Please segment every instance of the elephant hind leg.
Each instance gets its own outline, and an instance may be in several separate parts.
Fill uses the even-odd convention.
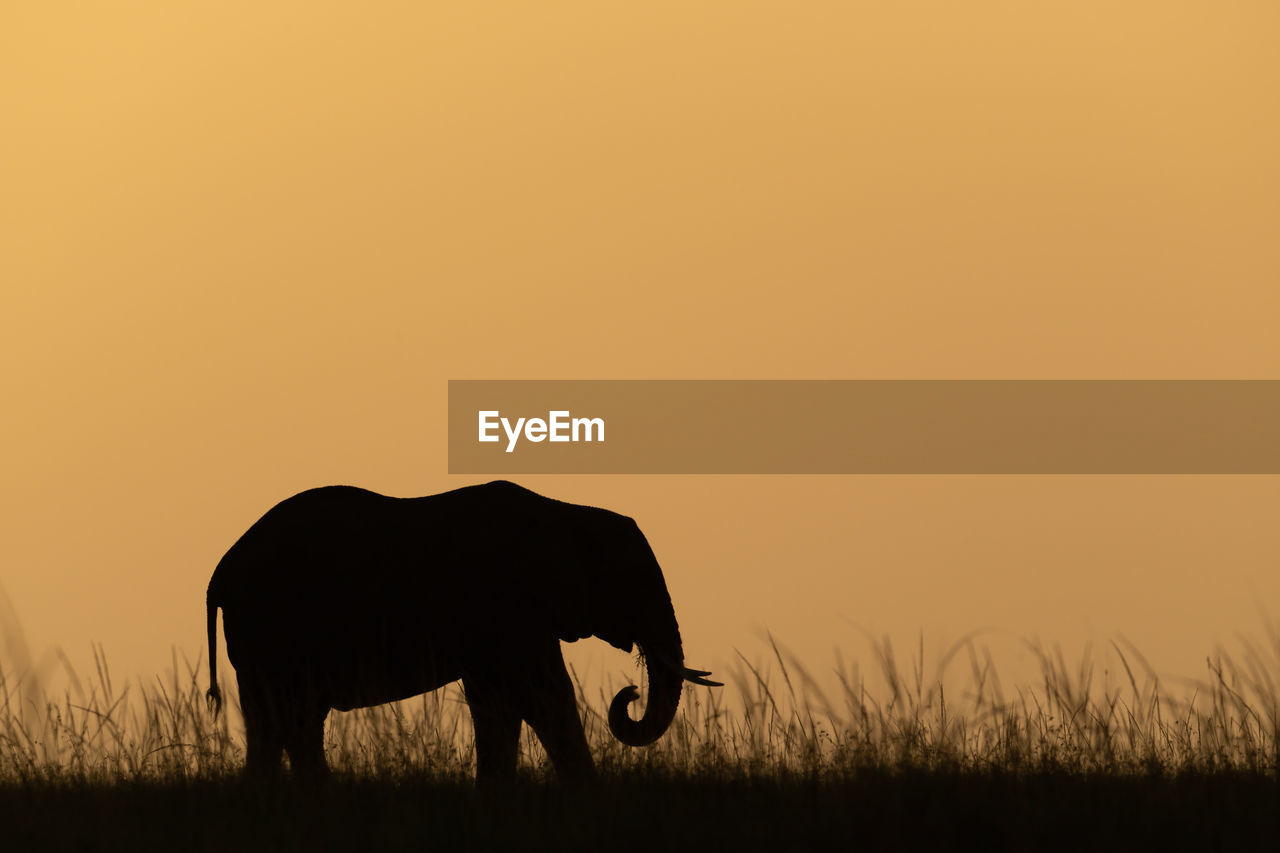
[[[324,754],[324,722],[329,709],[306,708],[301,715],[295,714],[284,736],[284,748],[288,755],[293,772],[300,778],[315,781],[326,779],[329,775],[329,770]]]
[[[278,704],[272,700],[271,692],[263,681],[246,674],[238,674],[239,691],[246,732],[246,757],[245,776],[257,779],[273,779],[278,775],[284,743],[284,733],[280,718]]]

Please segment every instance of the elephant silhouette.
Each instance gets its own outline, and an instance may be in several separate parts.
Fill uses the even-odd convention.
[[[222,607],[228,656],[236,672],[246,730],[246,773],[256,776],[275,776],[285,751],[298,776],[324,776],[323,727],[329,709],[347,710],[403,699],[461,680],[474,725],[478,783],[484,784],[514,777],[521,722],[527,722],[544,746],[560,780],[575,784],[596,775],[559,643],[595,636],[628,653],[637,646],[647,668],[649,695],[642,717],[633,720],[627,707],[640,696],[636,686],[625,686],[612,700],[607,718],[611,731],[622,743],[639,747],[657,740],[674,720],[684,681],[715,687],[707,672],[685,668],[679,629],[660,566],[634,520],[604,509],[556,501],[504,480],[423,497],[394,498],[346,485],[307,490],[276,505],[246,531],[217,564],[206,593],[211,687],[207,694],[215,716],[222,706],[216,671],[217,608]]]

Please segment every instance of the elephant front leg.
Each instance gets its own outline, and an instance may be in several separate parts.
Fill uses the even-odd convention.
[[[538,658],[530,673],[522,714],[544,746],[560,780],[567,785],[581,785],[596,779],[596,773],[580,717],[574,686],[565,666],[559,641],[552,641]]]
[[[478,678],[463,678],[464,690],[472,716],[475,739],[477,786],[487,787],[514,780],[516,772],[521,718],[505,694],[500,683]]]

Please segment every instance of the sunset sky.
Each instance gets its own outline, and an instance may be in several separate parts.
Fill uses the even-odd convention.
[[[80,666],[98,641],[118,674],[150,676],[169,667],[172,646],[194,658],[204,647],[204,587],[221,554],[273,503],[311,486],[345,482],[400,496],[434,493],[480,480],[446,473],[446,380],[559,378],[1280,378],[1280,6],[1272,2],[934,2],[896,3],[233,3],[13,4],[0,14],[0,579],[35,659],[57,644]],[[1201,676],[1205,653],[1280,618],[1280,477],[522,476],[538,492],[634,515],[663,563],[692,664],[721,671],[770,631],[818,671],[866,652],[863,630],[935,649],[976,628],[1078,648],[1124,634],[1163,672]],[[627,658],[599,658],[621,677]]]

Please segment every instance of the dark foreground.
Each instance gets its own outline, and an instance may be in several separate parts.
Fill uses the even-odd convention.
[[[122,783],[100,786],[41,784],[0,786],[0,846],[7,850],[409,850],[716,850],[945,849],[1151,849],[1274,850],[1280,834],[1280,785],[1270,776],[1219,774],[1163,778],[929,772],[865,773],[844,781],[795,781],[610,780],[584,791],[571,791],[532,782],[497,792],[475,792],[470,786],[427,781],[380,782],[368,779],[340,779],[316,789],[285,783],[264,787],[229,781],[179,784]]]

